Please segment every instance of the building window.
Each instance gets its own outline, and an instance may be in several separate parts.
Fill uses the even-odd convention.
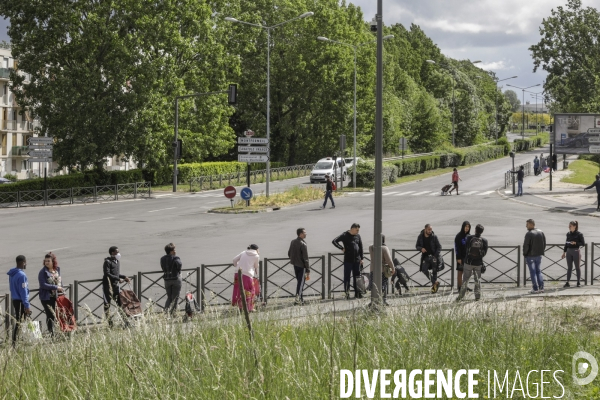
[[[7,134],[2,134],[2,155],[5,156],[7,155]]]
[[[14,133],[12,135],[12,146],[17,146],[17,135],[18,134]]]

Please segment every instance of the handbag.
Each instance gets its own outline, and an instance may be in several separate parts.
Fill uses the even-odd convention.
[[[445,263],[442,256],[440,254],[437,264],[437,272],[439,272],[445,269]]]
[[[358,291],[363,295],[367,293],[367,289],[368,283],[365,281],[367,280],[368,282],[368,278],[367,278],[363,275],[361,275],[356,278],[356,283]]]

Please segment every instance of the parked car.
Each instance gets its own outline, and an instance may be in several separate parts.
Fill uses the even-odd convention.
[[[572,137],[568,137],[562,140],[561,146],[568,147],[573,147],[577,148],[586,147],[592,144],[600,144],[600,138],[599,134],[595,133],[590,133],[584,132]]]
[[[354,162],[354,158],[352,157],[348,158],[346,158],[344,159],[346,164],[346,168],[348,169],[352,167]],[[356,159],[357,163],[361,161],[362,160],[360,157],[356,157]]]
[[[0,177],[0,184],[9,184],[13,182],[9,180],[10,179]]]
[[[311,172],[310,179],[310,183],[322,183],[326,181],[325,177],[328,173],[333,179],[336,175],[339,181],[342,176],[345,181],[346,179],[347,171],[346,164],[343,158],[337,158],[336,163],[334,163],[333,157],[328,157],[321,159],[316,163]],[[337,164],[337,166],[334,170],[334,164]]]

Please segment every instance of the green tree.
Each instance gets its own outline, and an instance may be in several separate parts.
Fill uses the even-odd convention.
[[[423,90],[418,97],[415,106],[414,116],[411,122],[411,135],[408,140],[409,147],[415,152],[429,152],[433,151],[441,145],[445,140],[444,134],[440,131],[440,127],[442,120],[440,112],[434,99]]]
[[[511,110],[514,112],[519,111],[519,110],[521,106],[521,102],[518,97],[518,96],[515,91],[511,90],[507,90],[504,92],[504,96],[511,106]]]

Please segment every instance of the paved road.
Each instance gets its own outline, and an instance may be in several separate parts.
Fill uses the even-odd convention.
[[[294,238],[296,228],[301,226],[307,229],[309,250],[312,255],[321,255],[334,250],[331,239],[348,229],[352,222],[359,222],[365,247],[372,242],[373,216],[373,196],[349,195],[336,200],[337,209],[319,210],[319,201],[269,213],[237,215],[206,214],[207,209],[229,202],[210,193],[167,196],[154,199],[58,207],[0,210],[4,232],[1,260],[3,272],[13,267],[15,255],[26,254],[29,263],[28,272],[33,288],[37,287],[35,280],[45,253],[52,249],[58,256],[65,281],[100,278],[102,262],[110,245],[119,245],[122,255],[122,268],[125,273],[156,270],[165,244],[174,242],[185,267],[226,263],[251,243],[258,243],[262,257],[285,257],[290,240]],[[526,219],[534,218],[546,233],[550,242],[562,243],[571,215],[546,212],[537,208],[502,199],[493,191],[503,184],[503,174],[510,166],[510,159],[506,158],[462,170],[461,195],[442,197],[435,195],[443,185],[450,181],[450,174],[384,189],[384,230],[389,246],[396,248],[413,248],[417,236],[425,223],[431,223],[445,247],[449,247],[463,220],[468,220],[473,224],[482,223],[486,228],[485,235],[492,245],[516,245],[522,242]],[[588,241],[600,242],[600,233],[592,228],[598,221],[583,216],[579,221]],[[307,177],[275,184],[273,188],[297,183],[306,184]],[[529,161],[534,157],[529,154],[518,154],[517,163]],[[0,279],[0,294],[7,291],[7,279]]]

